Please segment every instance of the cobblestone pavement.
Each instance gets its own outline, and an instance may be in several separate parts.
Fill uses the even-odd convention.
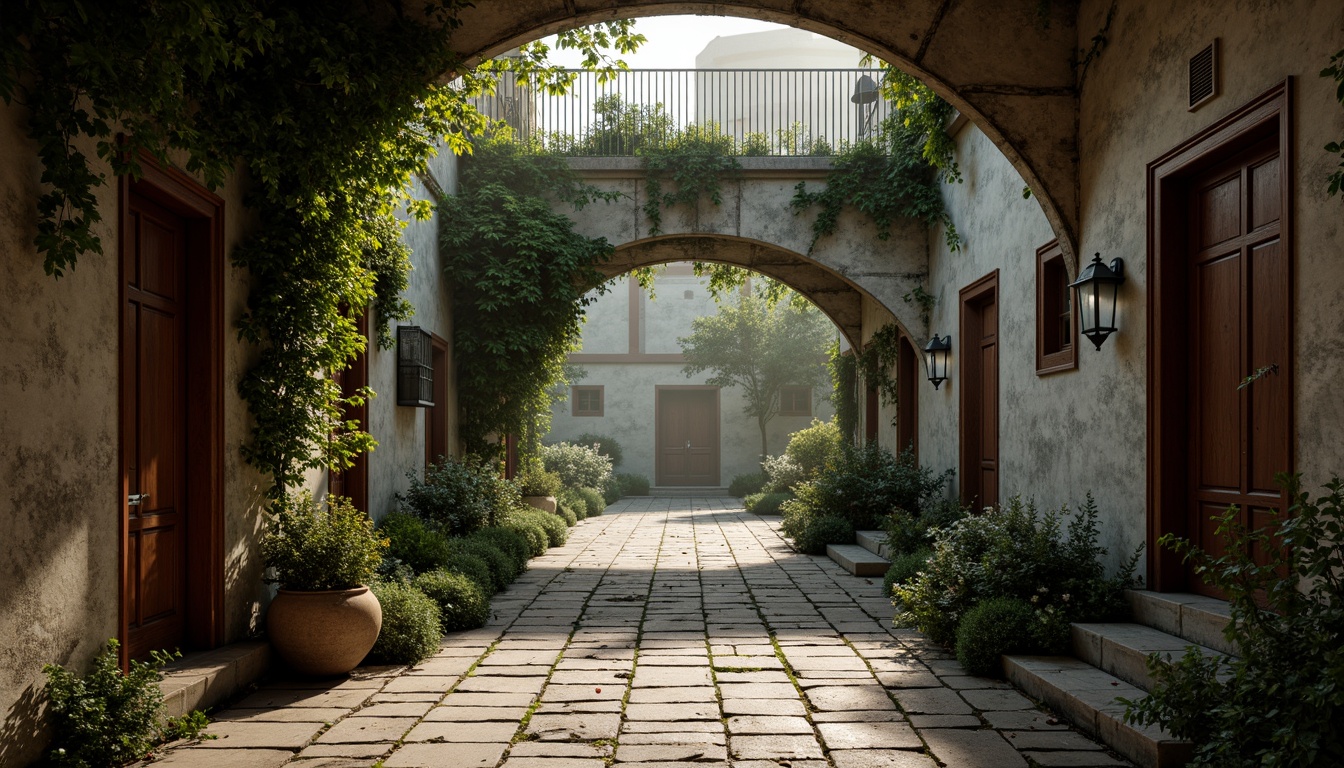
[[[777,532],[778,520],[747,514],[735,499],[628,499],[572,529],[569,544],[532,561],[531,571],[493,601],[494,618],[486,628],[447,636],[438,655],[411,669],[362,669],[340,682],[268,683],[215,715],[209,731],[219,738],[169,749],[155,765],[266,768],[287,763],[315,768],[380,765],[386,768],[601,768],[614,762],[657,768],[693,764],[700,768],[896,768],[1126,765],[1001,682],[966,676],[955,659],[914,632],[892,629],[880,579],[853,578],[826,559],[795,554]]]

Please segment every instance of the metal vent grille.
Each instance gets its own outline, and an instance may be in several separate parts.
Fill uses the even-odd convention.
[[[1217,95],[1218,88],[1217,75],[1217,39],[1192,57],[1189,62],[1189,111],[1194,110]]]

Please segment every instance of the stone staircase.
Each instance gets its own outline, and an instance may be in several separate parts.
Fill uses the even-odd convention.
[[[886,533],[882,531],[858,531],[856,535],[856,545],[827,545],[827,554],[830,558],[851,574],[864,577],[884,576],[890,566],[890,562],[886,555]]]
[[[1146,664],[1147,655],[1155,652],[1178,658],[1191,646],[1208,655],[1236,655],[1221,633],[1229,620],[1226,602],[1197,595],[1132,591],[1127,593],[1135,622],[1072,625],[1072,657],[1004,656],[1006,677],[1030,696],[1041,701],[1143,768],[1165,768],[1184,765],[1190,757],[1190,743],[1175,739],[1157,727],[1140,728],[1123,723],[1124,705],[1116,702],[1117,697],[1136,699],[1145,696],[1152,683]]]

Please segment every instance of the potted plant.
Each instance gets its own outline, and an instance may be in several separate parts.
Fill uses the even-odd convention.
[[[519,486],[523,503],[550,513],[555,513],[558,507],[556,496],[562,486],[560,476],[556,473],[546,471],[539,461],[526,462],[515,479]]]
[[[375,532],[370,518],[344,498],[330,496],[324,509],[306,492],[279,503],[262,540],[261,551],[265,566],[274,569],[274,576],[266,581],[280,585],[268,612],[267,624],[270,641],[277,654],[298,673],[315,676],[343,675],[356,667],[372,648],[381,629],[382,613],[378,600],[367,586],[388,544]]]

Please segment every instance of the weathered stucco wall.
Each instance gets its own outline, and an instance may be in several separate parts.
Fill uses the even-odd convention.
[[[6,310],[0,318],[0,419],[7,439],[0,441],[0,475],[6,479],[0,498],[0,538],[9,550],[0,571],[0,765],[24,765],[43,748],[39,714],[43,663],[58,663],[82,669],[108,639],[119,633],[119,521],[122,509],[118,440],[119,274],[117,189],[113,183],[96,190],[103,218],[96,228],[105,253],[83,255],[75,269],[59,280],[46,276],[34,245],[41,168],[34,145],[26,138],[26,116],[20,108],[0,106],[0,269],[0,290]],[[225,311],[224,397],[225,639],[237,640],[254,631],[264,590],[254,545],[260,526],[261,477],[242,461],[239,450],[251,423],[236,388],[251,352],[235,341],[233,326],[243,310],[248,285],[238,270],[225,266]],[[249,221],[236,186],[217,191],[225,201],[225,253],[245,235]],[[94,157],[92,145],[80,149]]]
[[[368,404],[369,430],[379,444],[367,457],[369,484],[369,512],[376,520],[395,507],[394,495],[409,486],[408,470],[422,475],[425,453],[426,426],[425,409],[396,405],[397,351],[395,345],[386,351],[371,343],[368,364],[370,386],[379,394]],[[412,251],[412,268],[409,287],[403,295],[414,307],[414,317],[399,324],[417,325],[434,333],[448,342],[451,356],[452,331],[451,300],[444,279],[445,260],[439,246],[439,215],[437,211],[429,220],[409,222],[403,236]],[[430,173],[447,194],[455,194],[457,187],[457,160],[451,152],[443,151],[431,162]],[[448,411],[448,444],[456,451],[458,414],[454,365],[449,365],[448,402],[441,406]],[[413,193],[419,199],[433,199],[433,194],[419,179],[413,182]]]
[[[1344,229],[1340,198],[1327,198],[1324,179],[1339,161],[1321,148],[1344,134],[1344,111],[1335,97],[1333,83],[1317,75],[1344,43],[1344,3],[1297,0],[1269,3],[1202,0],[1174,5],[1153,0],[1123,3],[1112,24],[1107,47],[1090,69],[1082,90],[1080,134],[1082,225],[1081,253],[1125,258],[1128,281],[1124,289],[1125,331],[1107,343],[1100,356],[1115,358],[1119,370],[1107,375],[1088,365],[1080,373],[1101,410],[1114,408],[1141,427],[1145,412],[1147,258],[1146,165],[1287,77],[1293,78],[1293,231],[1296,467],[1313,486],[1344,467],[1339,441],[1344,413],[1338,382],[1344,378],[1344,273],[1338,268]],[[1218,37],[1220,94],[1194,112],[1187,111],[1186,76],[1188,58]],[[1088,0],[1082,3],[1078,27],[1081,45],[1102,24],[1110,3]],[[1142,454],[1144,443],[1128,440],[1108,451]],[[1098,356],[1088,350],[1083,357],[1085,363]]]

